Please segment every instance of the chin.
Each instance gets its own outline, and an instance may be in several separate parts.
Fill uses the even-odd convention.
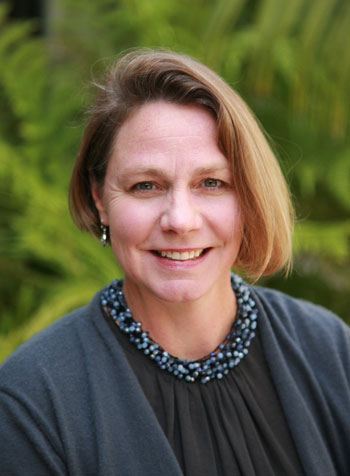
[[[165,283],[157,289],[155,293],[159,299],[172,303],[186,303],[197,300],[207,293],[202,283],[200,284],[197,282],[188,283],[187,281],[174,281],[176,282]]]

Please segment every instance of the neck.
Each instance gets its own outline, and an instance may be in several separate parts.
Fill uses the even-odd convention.
[[[226,287],[220,289],[220,295],[214,291],[195,301],[175,303],[162,301],[155,296],[145,292],[136,287],[126,279],[123,290],[126,299],[136,321],[140,321],[144,331],[148,331],[153,340],[157,342],[161,347],[172,355],[184,359],[199,359],[214,351],[225,339],[231,328],[236,314],[237,306],[236,299],[229,280]]]

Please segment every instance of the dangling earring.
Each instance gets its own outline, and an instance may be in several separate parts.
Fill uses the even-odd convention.
[[[100,224],[101,232],[101,236],[100,240],[103,247],[105,247],[107,243],[107,227],[103,224],[102,220]]]

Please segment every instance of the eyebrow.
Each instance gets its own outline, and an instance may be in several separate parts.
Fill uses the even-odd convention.
[[[142,167],[136,170],[132,168],[128,168],[122,173],[120,175],[121,178],[138,175],[144,175],[157,177],[162,178],[166,178],[167,174],[158,168],[146,167],[142,168]],[[199,167],[193,172],[197,175],[207,175],[212,173],[223,172],[230,172],[230,168],[229,164],[226,166],[217,166]]]

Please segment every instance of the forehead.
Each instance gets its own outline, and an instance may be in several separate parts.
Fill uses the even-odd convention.
[[[117,142],[121,145],[127,139],[131,129],[134,134],[137,130],[137,138],[140,140],[147,140],[154,138],[184,135],[185,136],[189,134],[198,135],[206,134],[217,135],[217,129],[216,122],[208,111],[195,105],[181,105],[163,101],[157,101],[144,104],[135,110],[126,120],[119,130],[117,138]]]
[[[161,101],[144,104],[131,114],[120,128],[116,138],[111,160],[117,161],[119,165],[130,165],[134,162],[148,162],[152,163],[157,161],[174,163],[174,159],[186,158],[186,163],[195,161],[210,162],[206,165],[216,162],[224,162],[227,166],[227,161],[218,147],[218,140],[217,125],[211,114],[206,110],[194,105],[180,105]]]

